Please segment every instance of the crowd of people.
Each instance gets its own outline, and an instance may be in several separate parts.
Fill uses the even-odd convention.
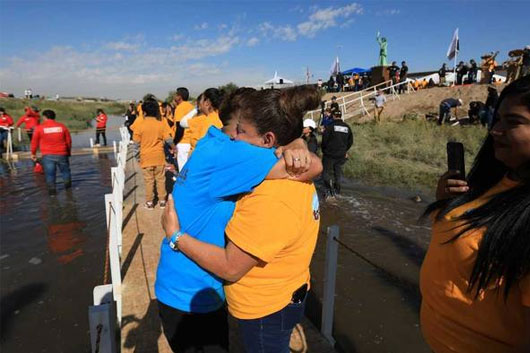
[[[304,112],[321,104],[317,89],[305,86],[282,90],[257,91],[247,88],[239,89],[217,104],[206,90],[201,96],[197,113],[203,118],[193,117],[177,125],[192,127],[195,119],[203,125],[204,136],[198,140],[178,174],[172,191],[165,200],[164,190],[159,195],[164,202],[162,222],[166,236],[163,240],[155,287],[164,334],[174,351],[228,351],[228,316],[235,318],[240,341],[246,352],[287,352],[292,328],[301,319],[309,282],[309,265],[318,233],[319,205],[315,188],[311,182],[322,171],[326,198],[341,193],[342,169],[354,140],[351,128],[343,122],[338,104],[331,104],[318,124],[310,119],[303,120]],[[524,352],[529,348],[530,312],[530,242],[528,238],[528,164],[530,160],[530,80],[529,76],[510,84],[493,103],[491,130],[468,178],[464,181],[451,171],[440,178],[436,201],[425,212],[433,218],[433,237],[421,270],[421,321],[423,335],[433,352]],[[133,134],[140,145],[140,160],[147,158],[145,149],[153,148],[150,141],[156,140],[160,166],[164,165],[164,143],[173,156],[179,141],[169,123],[176,115],[166,112],[155,99],[147,99],[141,106],[145,127],[133,127]],[[457,100],[443,102],[449,108],[463,104]],[[215,127],[211,114],[221,121],[222,128]],[[321,148],[321,165],[316,155]],[[323,134],[319,147],[317,133]]]
[[[145,182],[147,210],[163,208],[162,223],[164,231],[155,286],[155,291],[164,334],[174,352],[229,352],[229,316],[236,320],[239,339],[246,352],[288,352],[292,329],[302,318],[310,282],[309,267],[319,231],[320,213],[319,198],[313,182],[321,172],[326,198],[332,198],[341,193],[343,168],[353,143],[352,129],[344,120],[335,96],[329,108],[322,105],[320,90],[314,86],[297,86],[291,88],[258,91],[242,87],[227,95],[212,87],[201,93],[195,107],[186,88],[178,88],[171,102],[161,103],[153,95],[127,108],[125,124],[139,149],[140,165]],[[421,329],[427,343],[434,352],[526,352],[530,350],[530,182],[530,74],[509,83],[499,97],[495,86],[489,86],[486,122],[491,129],[466,179],[451,170],[440,178],[435,201],[425,212],[433,220],[432,237],[420,274],[421,304]],[[40,148],[49,192],[55,193],[56,168],[60,170],[65,187],[71,187],[69,163],[71,139],[68,129],[56,120],[54,111],[28,107],[16,126],[24,124],[31,141],[31,157],[36,161],[36,151]],[[440,125],[448,118],[450,110],[463,104],[460,99],[450,98],[440,103]],[[96,120],[96,142],[106,143],[105,131],[107,116],[99,109]],[[323,110],[321,122],[304,119],[305,113],[320,106]],[[387,98],[379,91],[373,103],[379,118]],[[0,126],[13,126],[13,119],[0,107]],[[406,76],[408,69],[403,61],[400,71],[399,82]],[[319,147],[317,132],[323,136]],[[320,147],[323,160],[317,156]]]

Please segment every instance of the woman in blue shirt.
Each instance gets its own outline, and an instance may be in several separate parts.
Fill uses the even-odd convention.
[[[285,167],[297,167],[289,169],[296,173],[305,172],[299,175],[300,180],[309,180],[320,172],[321,164],[315,155],[312,159],[303,142],[298,141],[282,149],[285,158],[278,160],[274,150],[255,146],[248,143],[231,139],[230,135],[234,135],[239,107],[239,100],[253,89],[240,89],[225,101],[220,110],[220,117],[224,125],[223,131],[211,126],[205,137],[199,141],[194,152],[177,178],[172,195],[177,209],[181,226],[202,241],[224,247],[225,243],[224,231],[233,213],[237,195],[249,192],[266,178],[274,179],[288,177]],[[161,252],[155,288],[165,335],[174,352],[224,352],[228,351],[228,330],[227,317],[224,301],[223,280],[203,269],[183,254],[172,250],[167,239],[163,239],[161,246]],[[312,164],[312,169],[307,171],[308,164]],[[300,145],[305,147],[300,150]]]

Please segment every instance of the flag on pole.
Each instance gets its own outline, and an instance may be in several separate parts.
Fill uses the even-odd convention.
[[[453,37],[447,52],[447,56],[450,61],[452,59],[458,54],[459,50],[459,32],[458,28],[457,28],[454,33]]]
[[[340,71],[340,65],[338,56],[337,56],[332,65],[330,69],[330,75],[335,76],[333,75],[337,75]]]

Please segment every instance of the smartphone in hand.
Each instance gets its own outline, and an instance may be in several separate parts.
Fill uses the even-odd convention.
[[[447,150],[448,170],[452,170],[459,171],[459,174],[452,178],[463,180],[467,179],[466,178],[465,171],[464,148],[463,144],[459,142],[447,142]]]

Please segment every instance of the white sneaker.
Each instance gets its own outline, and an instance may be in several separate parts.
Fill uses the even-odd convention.
[[[94,144],[94,147],[100,147],[100,144]]]

